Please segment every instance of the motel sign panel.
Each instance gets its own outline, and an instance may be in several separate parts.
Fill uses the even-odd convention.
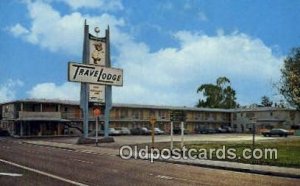
[[[98,84],[102,85],[123,86],[123,69],[111,68],[100,66],[91,65],[69,62],[68,67],[68,80],[74,82],[80,82]]]
[[[90,48],[89,54],[90,58],[89,60],[89,64],[99,66],[106,66],[106,38],[98,38],[94,37],[91,35],[89,35],[89,50]],[[88,85],[89,89],[89,102],[94,103],[100,104],[104,104],[105,102],[105,85],[94,84],[90,84]]]

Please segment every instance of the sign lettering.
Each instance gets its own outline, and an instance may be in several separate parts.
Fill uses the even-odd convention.
[[[68,80],[70,81],[77,82],[81,82],[98,84],[107,85],[122,86],[123,84],[123,69],[111,68],[100,66],[91,65],[81,64],[69,62],[69,69]]]

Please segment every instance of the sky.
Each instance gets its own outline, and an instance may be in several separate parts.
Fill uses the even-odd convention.
[[[179,0],[47,0],[33,1],[29,0],[13,0],[9,1],[0,1],[0,102],[29,98],[37,98],[71,100],[79,100],[80,84],[67,81],[67,65],[69,61],[81,62],[82,57],[83,31],[84,19],[90,26],[90,31],[93,35],[94,26],[100,27],[100,37],[105,33],[105,29],[109,26],[111,39],[111,59],[113,67],[122,68],[124,73],[124,87],[113,87],[113,103],[127,103],[176,106],[195,106],[202,95],[196,92],[200,85],[206,83],[214,83],[218,77],[225,76],[230,79],[232,88],[236,90],[237,102],[243,105],[247,105],[260,102],[263,95],[269,96],[272,100],[277,101],[281,98],[275,85],[280,79],[280,72],[284,59],[293,47],[299,47],[300,31],[300,16],[299,11],[300,1],[288,0]]]

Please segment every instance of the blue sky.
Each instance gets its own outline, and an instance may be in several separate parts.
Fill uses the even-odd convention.
[[[243,105],[254,103],[259,103],[262,96],[266,95],[275,101],[281,99],[273,85],[280,80],[280,69],[291,48],[299,46],[300,32],[300,16],[299,11],[300,1],[286,0],[268,0],[244,1],[213,0],[207,1],[193,0],[129,0],[125,1],[117,0],[59,0],[21,1],[14,0],[10,1],[0,1],[0,95],[0,102],[23,98],[79,99],[79,84],[67,82],[67,63],[72,60],[80,62],[82,53],[83,22],[85,18],[91,27],[99,26],[104,34],[104,29],[109,25],[111,30],[112,62],[114,67],[124,68],[124,88],[113,88],[113,101],[120,103],[152,104],[167,105],[194,106],[201,95],[196,93],[197,87],[203,83],[212,83],[220,76],[227,76],[231,81],[232,87],[237,91],[237,101]]]

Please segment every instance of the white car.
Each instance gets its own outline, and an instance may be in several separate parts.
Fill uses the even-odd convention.
[[[115,128],[115,130],[120,131],[120,135],[130,135],[131,133],[129,129],[125,127],[118,127],[120,128]]]
[[[114,129],[116,128],[109,128],[109,135],[120,135],[121,133],[121,131],[119,130]]]
[[[154,128],[154,131],[156,135],[161,135],[165,133],[164,131],[158,128]]]

